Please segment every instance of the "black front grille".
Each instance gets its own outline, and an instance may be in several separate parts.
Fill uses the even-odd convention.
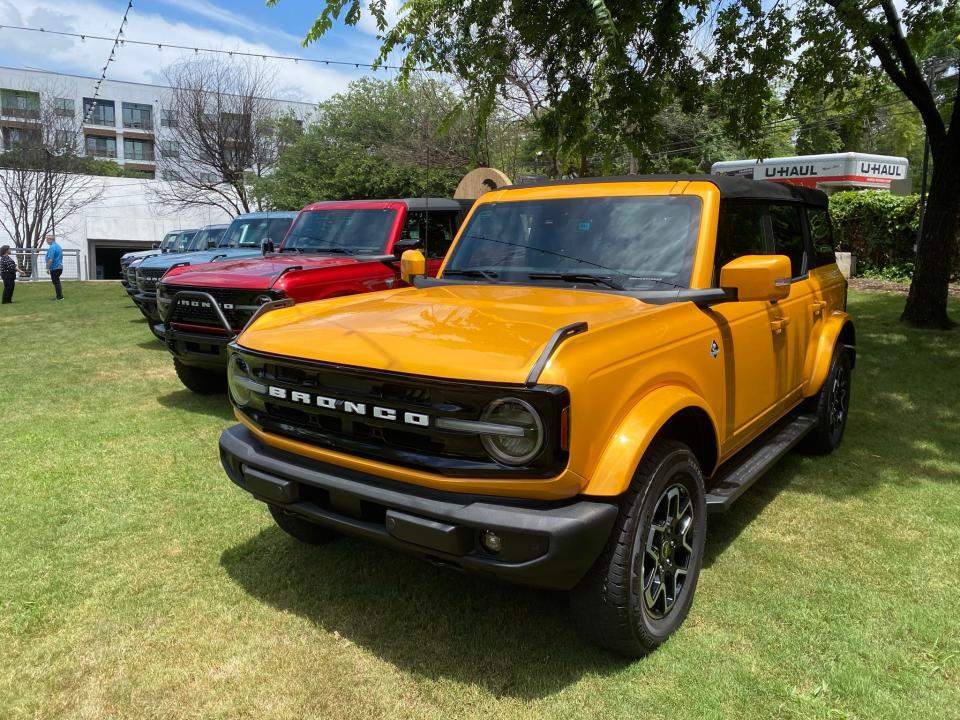
[[[161,284],[161,303],[165,313],[170,301],[175,303],[169,321],[187,324],[207,325],[222,329],[222,325],[215,311],[208,301],[195,296],[183,297],[174,302],[177,292],[184,291],[197,291],[209,294],[219,304],[224,315],[233,329],[238,331],[243,328],[260,305],[263,298],[278,299],[272,292],[218,288],[168,286]]]
[[[138,288],[143,292],[156,292],[157,285],[160,279],[166,272],[166,268],[148,268],[139,270],[138,279]]]
[[[453,477],[553,477],[566,466],[567,453],[559,447],[559,424],[562,410],[570,403],[567,391],[557,386],[528,387],[516,385],[480,384],[406,375],[301,361],[241,351],[251,376],[266,386],[286,389],[288,396],[295,392],[336,399],[339,407],[325,408],[268,395],[259,396],[242,410],[254,423],[273,433],[342,452]],[[437,427],[437,419],[479,420],[485,407],[493,400],[506,397],[522,398],[538,411],[544,423],[545,441],[541,452],[526,466],[509,468],[491,460],[476,433]],[[423,426],[373,417],[373,406],[395,410],[399,418],[410,412],[430,420]],[[363,404],[366,414],[346,413],[342,408],[344,401]]]

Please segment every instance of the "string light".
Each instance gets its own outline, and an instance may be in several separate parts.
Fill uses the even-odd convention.
[[[317,64],[369,69],[374,70],[409,70],[405,66],[318,58],[310,58],[287,55],[266,54],[257,52],[231,51],[189,46],[185,46],[167,43],[163,44],[126,38],[122,38],[119,32],[116,38],[87,34],[81,34],[63,31],[45,30],[41,28],[0,24],[0,29],[6,29],[33,32],[42,32],[59,36],[108,41],[123,45],[127,43],[149,47],[156,47],[159,52],[165,48],[192,51],[196,54],[202,53],[255,58],[298,62],[300,61]],[[441,69],[421,67],[414,67],[413,71],[444,75],[449,73]],[[126,22],[126,13],[121,28]],[[132,1],[127,8],[132,8]]]
[[[97,105],[97,101],[101,85],[106,76],[107,69],[110,63],[114,61],[118,44],[122,43],[121,39],[129,14],[133,7],[133,0],[128,0],[117,34],[112,40],[113,44],[109,55],[102,70],[100,79],[96,81],[93,96],[77,133],[79,135],[83,133],[83,128],[89,121]],[[92,39],[109,40],[111,38],[90,35]],[[49,31],[53,34],[64,35],[69,34],[60,31]],[[9,26],[12,29],[36,30],[33,28],[22,28]],[[79,35],[81,41],[85,42],[87,35]],[[46,32],[42,27],[39,32]],[[76,37],[78,34],[68,33]],[[8,26],[0,26],[1,29]]]

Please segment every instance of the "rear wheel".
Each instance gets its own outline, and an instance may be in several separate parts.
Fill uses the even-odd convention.
[[[220,373],[202,368],[187,365],[174,358],[175,370],[183,385],[195,393],[203,395],[223,394],[226,390],[226,377],[224,373]]]
[[[690,608],[702,563],[706,529],[706,510],[703,477],[696,458],[687,446],[675,441],[661,440],[651,444],[621,504],[620,515],[605,549],[593,567],[571,593],[571,608],[580,633],[587,640],[623,655],[637,657],[655,649],[680,627]]]
[[[302,542],[315,545],[324,544],[337,538],[338,534],[334,531],[303,519],[295,515],[288,513],[278,506],[268,505],[270,512],[277,525],[289,535]]]
[[[849,352],[843,346],[838,346],[834,352],[829,373],[819,393],[809,401],[810,408],[816,416],[818,421],[817,426],[804,438],[803,449],[816,454],[828,454],[839,446],[842,440],[848,415],[852,382],[852,371]]]

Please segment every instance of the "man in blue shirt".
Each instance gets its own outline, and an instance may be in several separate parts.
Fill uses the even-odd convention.
[[[63,295],[60,280],[63,271],[62,250],[52,234],[47,234],[45,240],[49,246],[46,255],[46,260],[47,268],[56,292],[55,300],[63,300]]]

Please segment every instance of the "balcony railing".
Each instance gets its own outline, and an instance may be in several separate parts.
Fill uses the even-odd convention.
[[[10,117],[14,117],[24,119],[39,120],[40,116],[40,109],[23,108],[7,105],[3,105],[0,109],[0,113],[5,116]]]
[[[125,152],[123,160],[135,162],[155,162],[155,153],[151,150],[147,150],[145,151],[139,151],[134,153],[128,154]]]
[[[86,153],[88,156],[108,158],[117,158],[117,153],[116,149],[86,147]]]
[[[122,127],[129,129],[134,129],[148,131],[153,131],[153,125],[152,120],[129,121],[125,120]]]

